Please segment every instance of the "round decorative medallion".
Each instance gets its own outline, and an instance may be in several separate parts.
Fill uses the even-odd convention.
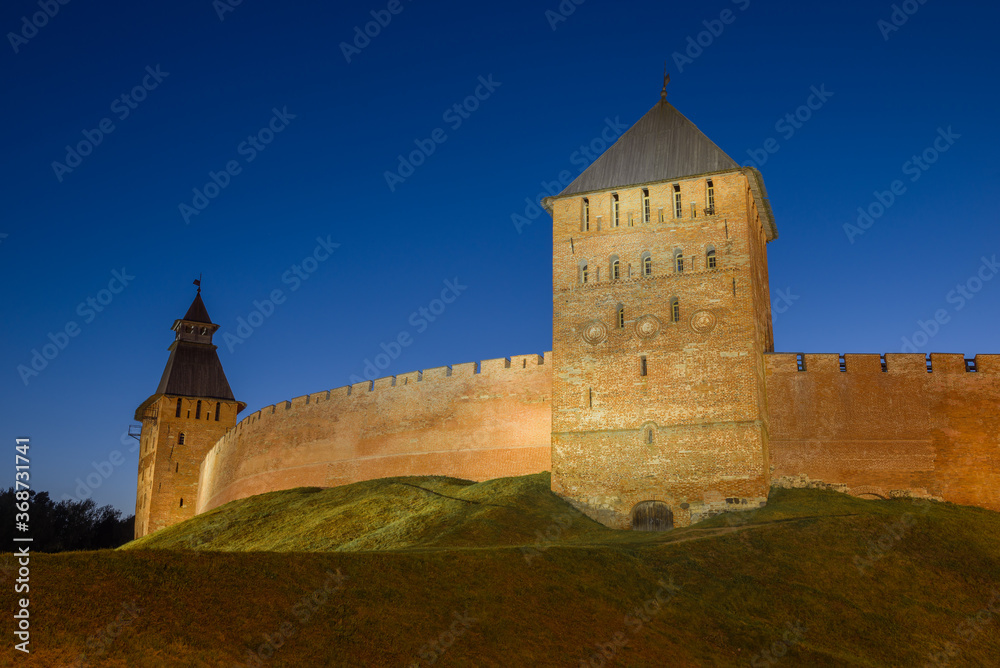
[[[598,344],[604,341],[607,337],[607,327],[600,321],[596,320],[588,323],[583,326],[583,330],[582,337],[584,341],[592,345]]]
[[[697,333],[702,334],[708,334],[716,327],[716,317],[711,311],[701,310],[692,314],[690,322],[691,329]]]
[[[660,331],[660,321],[654,316],[646,315],[639,318],[635,324],[635,332],[637,336],[644,339],[648,339],[653,337]]]

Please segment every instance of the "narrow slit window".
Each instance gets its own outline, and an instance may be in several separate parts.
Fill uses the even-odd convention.
[[[654,441],[654,433],[652,428],[647,428],[646,433],[646,443],[651,445]]]
[[[583,220],[582,231],[590,231],[590,215],[589,198],[583,198]]]
[[[178,397],[177,401],[175,417],[179,418],[181,416],[182,404],[182,399]]]
[[[175,473],[179,472],[179,463],[176,463],[175,466]]]
[[[179,507],[183,507],[183,498],[180,498],[180,502]]]
[[[715,211],[715,201],[714,186],[713,182],[710,178],[707,182],[707,204],[706,215],[714,215]]]
[[[178,439],[178,444],[180,445],[184,445],[185,443],[185,435],[184,433],[180,433]]]
[[[676,183],[673,188],[674,190],[674,208],[675,218],[681,218],[683,213],[683,209],[680,185]]]
[[[202,401],[198,399],[196,406],[196,412],[195,417],[196,419],[200,419],[201,415]]]
[[[650,208],[650,202],[649,191],[647,187],[642,190],[644,223],[650,223],[650,215],[651,211]]]
[[[216,403],[215,412],[215,421],[220,421],[221,403],[222,402],[218,402]]]
[[[640,361],[641,359],[640,368],[640,376],[645,377],[647,376],[647,356],[641,356]]]
[[[612,211],[613,227],[618,229],[620,221],[620,206],[619,195],[616,193],[612,193]]]

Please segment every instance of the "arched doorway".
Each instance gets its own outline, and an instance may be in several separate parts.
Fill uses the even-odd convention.
[[[639,531],[665,531],[673,528],[674,522],[672,510],[666,503],[659,501],[646,501],[636,504],[632,510],[632,529]]]

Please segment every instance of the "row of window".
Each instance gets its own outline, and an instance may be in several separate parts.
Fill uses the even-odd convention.
[[[142,498],[142,500],[140,504],[140,509],[145,507],[147,502],[146,495],[144,494]],[[182,496],[179,500],[179,507],[184,507],[183,500]]]
[[[611,226],[616,229],[621,225],[619,193],[614,192],[611,196]],[[683,217],[683,209],[681,188],[680,184],[673,184],[673,217],[678,219]],[[649,188],[642,188],[642,221],[647,224],[651,222],[651,206]],[[706,190],[706,202],[705,215],[712,215],[715,211],[715,204],[714,185],[712,180],[708,178]],[[581,231],[586,232],[591,231],[591,214],[589,198],[583,197],[583,213],[581,221]],[[691,217],[697,217],[697,206],[695,202],[691,202]],[[664,222],[664,208],[659,208],[659,222]],[[601,228],[602,216],[597,216],[597,229]],[[634,224],[630,214],[628,222],[630,226]]]
[[[183,402],[183,398],[177,398],[175,417],[181,417]],[[197,400],[195,411],[195,419],[201,419],[202,407],[202,400]],[[214,421],[220,421],[221,407],[221,402],[216,402],[215,406],[214,417]],[[210,419],[208,413],[206,413],[206,419]],[[190,417],[190,412],[188,412],[188,417]]]
[[[687,264],[682,249],[674,249],[672,265],[675,272],[682,273],[687,265],[690,269],[694,268],[693,258],[687,258]],[[609,259],[609,275],[611,281],[617,281],[623,277],[621,261],[617,255],[612,255]],[[653,276],[653,262],[650,251],[642,252],[640,265],[642,277]],[[579,263],[579,283],[584,284],[590,282],[591,277],[589,261],[582,259]],[[714,270],[717,266],[717,255],[714,246],[707,246],[705,256],[705,267]],[[599,266],[596,270],[595,282],[600,282],[600,269]],[[629,277],[631,277],[631,264],[628,268]]]
[[[675,323],[680,321],[681,315],[681,309],[679,299],[675,297],[670,299],[669,305],[670,321]],[[619,329],[624,329],[626,321],[626,314],[624,305],[619,304],[616,311],[615,321]]]

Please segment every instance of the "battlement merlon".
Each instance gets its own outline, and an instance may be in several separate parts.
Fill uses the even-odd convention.
[[[541,354],[515,355],[508,358],[489,359],[485,360],[431,368],[374,379],[304,395],[263,407],[251,414],[244,417],[230,432],[240,430],[245,423],[249,423],[282,410],[289,410],[316,404],[348,396],[362,396],[374,392],[380,392],[417,383],[435,382],[454,379],[495,376],[506,373],[515,373],[519,371],[532,371],[552,364],[552,354],[551,351]]]
[[[968,359],[962,354],[940,353],[923,354],[917,353],[858,354],[794,353],[769,353],[764,356],[767,374],[796,373],[883,373],[894,374],[917,373],[965,373],[970,372],[994,374],[1000,373],[1000,354],[978,354]]]

